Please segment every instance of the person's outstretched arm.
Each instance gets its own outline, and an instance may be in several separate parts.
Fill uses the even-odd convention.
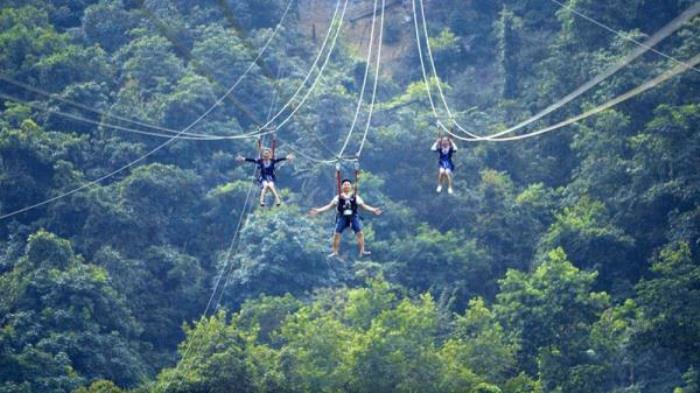
[[[236,156],[235,160],[238,162],[248,162],[257,163],[257,159],[250,158],[244,157],[240,154]]]
[[[434,143],[431,148],[432,151],[436,151],[438,150],[438,146],[440,141],[439,137]]]
[[[326,205],[323,206],[318,208],[314,208],[310,209],[309,213],[311,216],[315,216],[319,214],[327,211],[332,209],[337,205],[338,201],[338,197],[336,196],[331,202]]]
[[[275,164],[276,163],[287,160],[290,161],[294,160],[295,156],[292,154],[288,154],[287,156],[280,158],[276,158],[273,160]]]
[[[452,138],[450,138],[449,141],[450,141],[451,147],[453,151],[457,151],[458,149],[456,144]]]
[[[380,215],[383,213],[381,209],[374,207],[371,206],[365,203],[362,199],[358,197],[357,200],[358,206],[367,211],[375,215]]]

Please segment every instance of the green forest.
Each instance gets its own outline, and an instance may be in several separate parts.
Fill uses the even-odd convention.
[[[284,393],[307,392],[348,393],[700,393],[700,3],[689,0],[1,0],[0,5],[0,393]],[[339,178],[350,179],[358,219],[369,255],[358,255],[353,223],[342,214]],[[268,152],[279,158],[274,180],[249,163]],[[330,255],[333,236],[344,226],[338,255]],[[271,192],[258,199],[272,180],[282,201],[278,206]],[[452,172],[443,166],[448,150]]]

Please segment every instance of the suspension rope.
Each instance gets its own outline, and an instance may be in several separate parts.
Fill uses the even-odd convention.
[[[352,123],[346,136],[343,144],[339,152],[335,154],[333,159],[326,159],[318,158],[303,152],[299,149],[295,149],[292,144],[285,145],[291,150],[300,156],[305,158],[310,161],[320,164],[327,165],[336,163],[340,161],[349,159],[343,157],[344,153],[346,149],[357,122],[362,104],[370,67],[371,65],[371,56],[373,52],[374,40],[374,34],[376,22],[377,0],[375,0],[371,24],[370,39],[368,46],[368,52],[363,80],[361,89]],[[379,75],[375,75],[375,86],[370,107],[370,117],[373,109],[376,92],[376,81]],[[383,15],[380,23],[383,30]],[[382,43],[380,37],[379,46],[381,48]],[[366,138],[367,129],[365,129],[365,136]],[[363,143],[364,145],[364,136]]]
[[[196,119],[186,127],[162,143],[146,153],[111,172],[63,193],[40,202],[30,205],[24,207],[8,213],[0,215],[0,220],[2,220],[45,205],[74,194],[88,188],[116,175],[134,166],[177,140],[184,133],[188,131],[207,116],[224,101],[227,96],[231,94],[241,81],[243,73],[226,92],[221,96],[206,110]],[[274,132],[269,130],[263,131],[264,127],[260,127],[256,132],[250,132],[247,136],[265,135]],[[248,68],[251,69],[260,58],[264,50],[261,50]],[[338,0],[336,6],[334,17],[337,13],[340,0]],[[333,26],[331,21],[327,37],[329,36]],[[313,69],[312,67],[304,80],[308,80],[308,76],[312,73]],[[345,0],[343,11],[344,15],[348,0]],[[268,39],[264,47],[265,50],[272,39]],[[321,56],[322,50],[320,50],[317,59]],[[323,66],[319,73],[322,72]],[[311,89],[316,86],[312,85]],[[323,65],[327,64],[327,60]]]
[[[175,134],[179,133],[180,131],[148,123],[135,119],[113,114],[109,112],[105,112],[63,97],[59,95],[15,80],[6,75],[0,74],[0,80],[24,89],[82,109],[91,112],[110,118],[160,131],[171,132]],[[288,0],[286,7],[277,24],[251,63],[236,80],[231,88],[232,91],[247,75],[253,68],[261,58],[280,30],[295,0]],[[180,134],[195,137],[209,138],[206,140],[235,139],[230,135],[215,135],[184,132]],[[149,134],[126,127],[122,128],[115,127],[114,125],[105,125],[111,128],[119,129],[124,131],[140,133],[147,135],[170,137],[170,135],[164,135],[155,133]],[[61,115],[57,110],[54,113]],[[179,139],[186,139],[181,136]]]
[[[427,74],[421,46],[420,39],[418,21],[416,9],[416,0],[412,0],[413,18],[417,49],[421,66],[421,73],[424,83],[428,100],[432,111],[434,116],[437,121],[438,126],[445,129],[444,125],[439,121],[440,117],[438,113],[433,99],[429,80]]]
[[[655,49],[647,44],[639,41],[625,34],[620,31],[616,30],[601,22],[580,12],[574,8],[557,0],[549,0],[552,2],[563,8],[564,8],[571,12],[575,15],[584,19],[614,34],[620,38],[628,41],[645,48],[654,53],[674,62],[678,65],[684,64],[694,71],[696,72],[700,72],[699,68],[691,67],[686,63],[670,55]]]
[[[238,220],[225,257],[223,266],[220,271],[215,281],[215,284],[204,311],[201,315],[199,320],[200,324],[206,316],[212,304],[212,302],[217,293],[223,277],[226,277],[223,288],[221,290],[218,298],[214,304],[213,310],[217,310],[222,299],[228,283],[230,273],[233,265],[231,257],[237,244],[236,241],[240,239],[240,234],[247,212],[251,195],[256,184],[252,181],[248,188],[242,209],[239,215]],[[277,91],[275,88],[267,114],[267,119],[269,119],[273,111],[278,99]],[[180,366],[188,356],[191,349],[191,341],[189,341],[181,360],[176,366],[175,371],[177,371]],[[259,137],[256,142],[259,154],[259,158],[262,158],[262,142]],[[253,178],[257,177],[259,168],[256,164],[252,173]],[[166,391],[173,381],[171,379],[162,391]],[[280,76],[280,70],[278,70],[277,80]],[[273,141],[273,152],[274,150],[274,139]]]
[[[164,138],[171,138],[174,134],[168,134],[152,131],[145,131],[113,124],[90,119],[77,115],[60,111],[32,102],[21,99],[4,93],[0,93],[0,98],[7,100],[16,102],[34,108],[38,110],[81,122],[107,128],[143,135],[154,136]],[[199,134],[203,136],[193,136],[189,133],[185,133],[177,139],[187,140],[210,141],[229,139],[240,139],[248,136],[245,135],[236,135],[236,138],[208,137],[203,134]]]
[[[321,76],[329,61],[334,48],[343,23],[345,14],[349,0],[344,0],[342,11],[338,21],[336,22],[335,18],[337,14],[340,0],[337,1],[335,11],[330,23],[329,30],[325,38],[322,47],[324,47],[333,29],[334,25],[337,25],[329,50],[311,86],[307,91],[298,104],[294,106],[291,113],[282,121],[277,124],[276,128],[279,129],[289,121],[302,106],[320,80]],[[292,102],[297,96],[306,84],[311,76],[321,57],[322,51],[319,51],[318,55],[311,66],[309,72],[292,96],[275,115],[259,128],[264,129],[270,127],[282,113],[291,106]]]
[[[641,45],[602,73],[582,85],[576,90],[530,118],[519,123],[514,126],[487,136],[467,138],[456,135],[446,128],[439,120],[437,125],[451,135],[461,140],[468,141],[474,141],[481,140],[490,141],[495,140],[500,136],[516,131],[536,121],[561,107],[586,92],[612,75],[646,52],[653,46],[673,33],[694,17],[700,13],[700,3],[696,3],[654,34]],[[455,126],[464,132],[468,132],[456,122],[454,118],[451,118]],[[433,106],[433,112],[437,118],[437,112]],[[414,5],[414,21],[416,18],[416,11]],[[427,45],[429,47],[429,41],[426,37]],[[424,72],[424,80],[428,80],[427,79]],[[429,95],[430,93],[429,86],[427,86]],[[422,0],[418,0],[422,6]],[[418,29],[416,21],[415,23],[416,29]],[[418,34],[416,31],[416,36],[418,40]],[[419,51],[419,56],[423,56]],[[423,61],[421,64],[424,67]]]
[[[520,140],[550,132],[563,127],[587,118],[610,108],[655,87],[669,79],[687,71],[700,64],[700,54],[697,54],[687,62],[678,65],[662,74],[627,92],[596,107],[581,114],[568,119],[551,126],[525,134],[495,139],[491,140],[498,142]]]
[[[368,114],[362,139],[359,147],[355,155],[358,159],[358,168],[357,172],[359,172],[359,158],[361,155],[365,144],[372,119],[378,84],[379,75],[381,60],[381,54],[383,43],[384,21],[386,0],[382,0],[382,11],[380,15],[380,28],[378,42],[378,46],[372,94]]]
[[[337,156],[342,156],[344,153],[347,147],[356,124],[359,117],[359,113],[363,102],[364,94],[369,73],[374,43],[374,38],[378,0],[374,0],[369,40],[365,68],[359,96],[354,115],[349,131]]]
[[[454,119],[454,115],[451,111],[447,102],[441,85],[441,81],[437,72],[431,47],[427,26],[427,20],[426,18],[423,0],[419,0],[421,18],[422,22],[424,38],[432,73],[436,82],[436,87],[444,107],[450,119]],[[458,126],[464,133],[473,138],[481,138],[481,136],[466,130]],[[414,20],[416,19],[415,8],[414,6]],[[415,27],[419,26],[416,22]],[[455,119],[452,121],[456,123]]]
[[[221,297],[214,303],[215,295],[219,292],[223,293],[223,291],[218,291],[218,289],[226,272],[228,275],[228,267],[230,263],[230,258],[236,244],[236,240],[240,238],[240,232],[253,189],[255,188],[255,184],[252,183],[248,188],[242,209],[241,210],[226,256],[224,260],[224,265],[216,278],[212,292],[207,302],[207,304],[197,323],[201,323],[206,317],[213,303],[213,309],[216,310],[221,299]],[[192,339],[188,340],[184,351],[180,361],[176,364],[173,374],[174,376],[189,355],[192,348]],[[174,378],[170,378],[160,392],[165,392],[172,384]],[[192,326],[196,328],[196,324]]]

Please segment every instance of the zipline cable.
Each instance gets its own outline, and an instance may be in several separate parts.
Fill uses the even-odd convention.
[[[47,204],[74,194],[99,183],[124,171],[139,163],[169,145],[180,137],[184,133],[188,131],[206,117],[228,97],[242,80],[242,74],[227,91],[214,102],[215,103],[190,124],[184,128],[167,140],[141,156],[126,164],[104,175],[68,191],[40,202],[18,209],[0,216],[0,220],[8,218]],[[260,127],[257,131],[246,134],[250,137],[269,134],[275,131],[263,131],[264,127]],[[263,50],[261,50],[249,67],[251,69],[258,60],[262,56]],[[340,0],[337,1],[334,17],[337,15],[338,8]],[[329,36],[333,26],[333,22],[331,22],[327,36]],[[269,38],[263,48],[267,48],[271,40]],[[348,0],[345,0],[345,4],[343,10],[344,15]],[[321,56],[322,50],[321,49],[317,58]],[[310,69],[308,76],[314,69]],[[329,55],[326,60],[330,57]]]
[[[283,120],[275,125],[276,130],[282,128],[303,106],[305,102],[318,84],[324,71],[327,66],[337,42],[338,37],[343,23],[349,0],[345,0],[341,14],[337,23],[337,27],[332,40],[331,45],[315,79],[310,87],[299,102],[299,103],[295,105],[290,114]],[[292,101],[304,85],[310,76],[309,74],[300,88],[296,91],[291,99],[270,119],[266,123],[259,127],[260,130],[269,128],[275,121],[290,105]],[[333,19],[331,22],[331,28],[335,24]],[[315,67],[315,63],[311,68]]]
[[[700,2],[697,2],[654,34],[642,44],[623,58],[600,74],[582,85],[573,92],[569,94],[535,115],[505,130],[500,131],[490,135],[473,138],[466,138],[459,136],[458,139],[468,141],[476,141],[480,140],[491,141],[498,137],[515,131],[526,126],[556,110],[589,90],[609,77],[646,52],[653,46],[673,33],[694,17],[700,13]],[[459,125],[453,117],[452,120],[453,124],[464,132],[468,132],[464,128]],[[439,121],[438,125],[453,136],[456,136]],[[416,18],[416,11],[414,5],[414,21]],[[441,82],[436,74],[437,84]],[[688,63],[678,62],[687,67]],[[430,46],[429,41],[426,37],[427,46]],[[422,0],[418,0],[422,6]],[[415,25],[418,30],[417,21]],[[434,112],[437,116],[435,109]]]
[[[381,60],[381,54],[383,43],[384,20],[385,12],[386,0],[382,0],[382,11],[380,15],[380,28],[378,42],[378,48],[377,53],[372,95],[368,112],[368,114],[362,139],[359,147],[355,155],[359,159],[362,153],[371,123],[376,96],[378,83]]]
[[[201,323],[208,313],[223,278],[227,277],[218,299],[214,304],[213,310],[217,310],[222,298],[228,282],[228,277],[230,273],[229,266],[232,265],[231,258],[237,239],[240,239],[240,234],[247,211],[252,192],[255,187],[254,181],[248,188],[242,209],[241,209],[235,229],[225,257],[223,266],[220,271],[215,281],[213,289],[203,313],[200,316],[199,323]],[[175,374],[182,363],[184,363],[191,349],[192,343],[191,339],[187,345],[180,362],[177,364],[173,373]],[[271,115],[278,98],[277,90],[274,90],[273,95],[267,114],[267,120]],[[170,379],[162,391],[166,391],[172,383],[172,379]],[[253,180],[257,172],[257,168],[254,168],[252,174]],[[279,69],[277,79],[280,77]]]
[[[419,0],[420,10],[425,42],[429,61],[434,78],[436,81],[436,87],[444,107],[450,119],[454,119],[454,115],[451,111],[447,102],[441,86],[441,81],[438,75],[433,56],[428,32],[423,0]],[[481,138],[481,136],[465,130],[458,126],[464,133],[473,138]],[[416,18],[416,11],[414,6],[414,21]],[[418,26],[416,22],[415,26]],[[419,45],[418,43],[420,50],[420,42]]]
[[[60,95],[15,80],[6,75],[0,74],[0,80],[24,89],[85,110],[129,123],[157,130],[175,133],[179,133],[180,131],[152,124],[146,123],[138,119],[129,118],[107,112],[101,111],[97,109],[60,96]],[[257,55],[234,83],[231,89],[234,89],[242,81],[258,62],[280,30],[295,0],[289,0],[279,21],[268,38],[259,51]],[[192,133],[186,132],[181,134],[196,137],[214,137],[215,135]],[[231,139],[229,135],[217,135],[223,139]],[[115,128],[112,124],[109,128]]]
[[[81,122],[107,128],[143,135],[154,136],[164,138],[170,138],[175,134],[168,134],[152,131],[146,131],[112,124],[90,119],[80,116],[45,107],[39,104],[21,99],[4,93],[0,93],[0,98],[7,100],[16,102],[34,108],[38,110]],[[177,139],[208,141],[231,139],[233,138],[210,137],[203,136],[192,136],[189,134],[185,134]]]
[[[551,126],[547,127],[525,134],[495,139],[491,141],[513,141],[520,140],[550,132],[569,125],[601,112],[610,108],[657,86],[667,80],[687,71],[700,64],[700,54],[697,54],[687,62],[678,65],[662,74],[627,92],[596,107],[581,114],[568,119]]]
[[[359,96],[354,115],[349,131],[337,156],[341,157],[344,153],[347,147],[354,129],[358,120],[362,104],[363,104],[364,94],[369,73],[374,44],[374,39],[376,20],[376,15],[378,0],[374,0],[369,40],[365,68]],[[380,41],[379,45],[381,45]]]
[[[75,120],[123,131],[145,135],[154,136],[165,138],[170,138],[172,135],[140,130],[88,119],[80,116],[42,107],[37,104],[32,103],[7,95],[0,93],[0,97],[24,103],[29,106]],[[177,139],[209,141],[243,139],[258,135],[268,134],[274,131],[256,132],[258,131],[244,134],[230,135],[218,135],[191,133],[180,133],[185,136],[179,136]],[[294,100],[313,73],[313,69],[320,59],[332,31],[333,23],[331,23],[325,39],[311,69],[297,90],[287,102],[287,104]],[[311,88],[314,89],[327,64],[331,52],[335,46],[339,31],[337,29],[332,46]],[[165,130],[176,134],[181,132],[180,131],[158,126],[157,129]],[[30,88],[33,91],[41,91],[26,85],[18,84],[18,86]],[[85,106],[80,106],[88,109],[93,112],[103,113],[95,109]],[[333,19],[336,18],[340,0],[338,0]],[[241,76],[237,82],[239,82],[251,68],[250,66]],[[294,111],[286,120],[293,116],[296,111]],[[51,96],[51,93],[41,93],[45,95]],[[275,115],[278,116],[284,111],[282,110]],[[304,101],[305,101],[309,94],[305,94]],[[269,126],[270,122],[269,120],[266,126]],[[258,128],[263,129],[265,125]],[[302,102],[299,107],[304,104]]]
[[[584,19],[614,34],[620,38],[628,41],[645,48],[650,51],[665,58],[674,62],[678,65],[684,64],[688,66],[688,64],[672,56],[648,46],[647,44],[639,41],[619,31],[614,29],[599,21],[582,13],[574,8],[557,0],[549,0],[552,2],[563,8],[564,8],[571,12],[575,15]],[[693,67],[688,68],[696,72],[700,72],[700,69]]]
[[[315,59],[303,81],[281,110],[265,125],[258,127],[258,131],[235,135],[220,135],[189,133],[158,126],[149,125],[153,128],[191,137],[190,139],[179,135],[178,139],[205,140],[209,141],[235,139],[242,139],[272,133],[274,131],[262,131],[268,129],[273,120],[282,114],[292,101],[297,97],[308,81],[321,58],[333,30],[335,20],[341,0],[338,0],[327,34]],[[312,86],[298,106],[284,121],[288,121],[299,110],[310,93],[315,87],[328,62],[331,52],[335,46],[339,30],[338,28],[334,37],[332,46]],[[168,138],[172,136],[120,126],[102,122],[97,124],[110,128],[139,134]],[[71,104],[71,101],[59,98],[51,93],[5,78],[0,78],[16,85],[30,90]],[[258,55],[251,64],[238,79],[230,90],[236,87],[257,62],[273,38],[274,34],[268,39]],[[96,124],[96,121],[55,110],[39,108],[74,120]],[[78,104],[81,108],[105,115],[110,115],[93,108]],[[283,16],[285,16],[294,0],[290,0]],[[20,101],[19,99],[12,97],[11,100]],[[24,101],[27,105],[32,106],[29,102]],[[139,124],[147,125],[147,123],[139,122]],[[281,26],[281,20],[277,27]],[[120,117],[123,121],[125,118]]]
[[[416,7],[416,0],[412,0],[413,18],[417,49],[418,54],[421,67],[421,74],[424,82],[426,93],[431,109],[439,127],[441,128],[449,134],[452,135],[451,131],[446,128],[440,121],[440,116],[437,111],[432,95],[430,84],[430,80],[428,78],[426,70],[425,62],[423,55],[421,44]],[[472,141],[478,140],[476,138],[466,139]],[[438,79],[436,83],[441,83]]]
[[[255,188],[255,184],[251,184],[248,189],[244,203],[230,243],[225,261],[229,260],[231,254],[235,243],[236,245],[236,239],[240,237],[240,232],[253,189]],[[193,325],[193,329],[196,329],[197,324],[203,322],[207,315],[214,299],[217,293],[226,269],[228,264],[225,262],[225,266],[221,270],[215,281],[214,287],[205,307],[204,311],[200,316],[198,322]],[[188,356],[192,348],[192,339],[188,340],[180,362],[178,362],[173,371],[173,375],[175,375]],[[161,392],[165,392],[169,388],[173,381],[173,378],[170,378]],[[256,172],[254,170],[252,174],[254,176]]]

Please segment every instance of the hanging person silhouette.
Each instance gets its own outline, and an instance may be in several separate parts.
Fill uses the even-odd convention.
[[[340,170],[338,166],[336,171],[338,186],[338,194],[325,206],[318,208],[312,208],[308,214],[315,216],[326,211],[336,208],[337,212],[336,217],[335,230],[332,243],[332,252],[330,256],[338,256],[342,232],[350,226],[356,235],[360,258],[371,253],[365,249],[365,241],[359,214],[359,207],[375,215],[382,215],[382,210],[366,204],[358,194],[357,183],[353,186],[351,179],[340,179]],[[356,180],[357,178],[357,169],[356,171]]]
[[[446,180],[448,187],[448,193],[453,194],[453,179],[454,165],[452,159],[453,153],[457,151],[457,147],[453,140],[446,136],[444,136],[437,139],[430,149],[439,153],[439,157],[438,164],[439,168],[438,175],[438,185],[435,192],[441,193],[443,186],[443,182]]]
[[[265,206],[265,197],[268,191],[274,195],[276,207],[281,204],[281,199],[275,187],[276,176],[275,175],[275,164],[287,160],[294,160],[294,155],[289,153],[286,157],[280,158],[275,158],[275,139],[272,140],[272,148],[261,148],[261,140],[258,140],[259,158],[255,159],[251,158],[246,158],[238,154],[235,161],[242,162],[248,162],[255,163],[258,167],[258,182],[261,186],[261,190],[259,200],[260,206]]]

